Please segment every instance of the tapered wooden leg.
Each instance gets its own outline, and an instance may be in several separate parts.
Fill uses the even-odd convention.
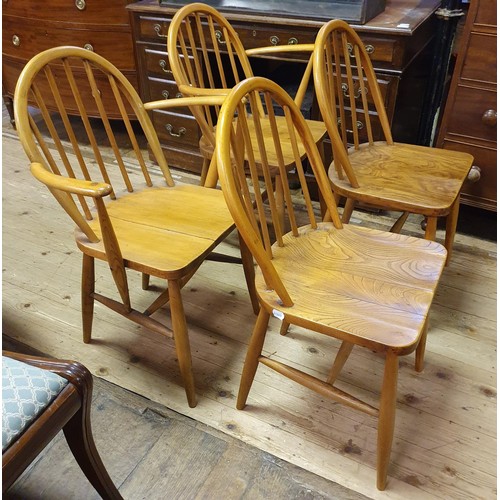
[[[202,185],[209,188],[214,188],[217,186],[218,178],[217,166],[216,155],[214,154],[211,159],[209,165],[205,181]]]
[[[424,237],[426,240],[435,241],[436,237],[437,223],[437,217],[427,217],[425,231],[425,235]]]
[[[398,369],[399,360],[397,355],[391,351],[387,351],[386,358],[380,403],[378,427],[377,460],[377,489],[384,490],[386,486],[387,476],[394,431],[395,421]]]
[[[290,325],[286,320],[283,320],[280,327],[280,335],[284,336],[288,333],[288,329]]]
[[[427,318],[423,329],[419,343],[416,350],[415,365],[415,370],[420,373],[424,367],[424,359],[426,344],[427,335],[428,327],[428,318]]]
[[[409,215],[409,212],[403,212],[402,214],[390,229],[390,232],[397,233],[399,234],[407,219]]]
[[[248,290],[253,310],[255,315],[259,314],[260,307],[256,290],[255,283],[255,273],[254,260],[252,255],[246,244],[241,236],[239,232],[238,233],[243,269]]]
[[[204,186],[206,181],[210,164],[210,160],[204,157],[203,162],[200,177],[200,186]]]
[[[83,389],[82,400],[82,406],[68,422],[63,429],[64,434],[70,449],[83,472],[88,479],[103,499],[123,499],[109,476],[103,464],[95,445],[91,429],[90,414],[90,408],[92,388],[92,382],[85,384],[84,389],[81,385],[79,390]]]
[[[353,210],[354,210],[355,202],[353,199],[347,198],[345,202],[344,209],[342,215],[342,222],[345,223],[349,223]]]
[[[243,369],[236,406],[240,410],[245,407],[247,398],[257,369],[264,342],[267,329],[270,317],[270,314],[263,308],[261,308],[254,328],[248,349]]]
[[[455,236],[458,219],[460,203],[460,197],[457,198],[451,208],[450,212],[447,217],[446,220],[445,248],[447,249],[447,254],[446,265],[448,265],[451,258],[453,247],[454,238]]]
[[[146,274],[147,273],[142,273],[142,289],[144,290],[148,290],[150,281],[150,275]]]
[[[168,281],[172,326],[176,350],[180,370],[184,385],[189,406],[193,408],[197,403],[195,389],[194,378],[192,370],[192,363],[189,339],[184,309],[182,301],[180,284],[175,280]]]
[[[84,343],[89,343],[91,339],[94,305],[94,299],[93,295],[95,290],[95,271],[94,258],[83,253],[82,270],[82,281],[81,296],[82,316],[83,338]]]
[[[354,346],[354,344],[344,341],[343,341],[335,359],[327,379],[327,383],[332,384],[334,383],[348,358]]]

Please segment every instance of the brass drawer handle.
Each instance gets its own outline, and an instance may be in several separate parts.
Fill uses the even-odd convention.
[[[159,65],[164,72],[167,73],[172,74],[172,72],[167,66],[167,62],[165,60],[161,59],[159,62]]]
[[[346,83],[342,83],[341,86],[343,93],[343,95],[347,98],[351,97],[350,96],[348,90],[348,84]],[[356,92],[353,97],[356,99],[360,97],[362,92],[360,87],[359,86]],[[365,94],[368,94],[368,87],[365,87]]]
[[[296,37],[292,37],[287,41],[288,45],[297,45],[299,43],[297,38]]]
[[[220,30],[216,30],[215,33],[215,37],[216,37],[219,44],[224,45],[227,43],[224,39],[223,41],[223,34]]]
[[[90,51],[94,52],[94,50],[93,46],[89,43],[85,44],[83,48]]]
[[[168,99],[170,94],[168,90],[163,90],[161,93],[164,98],[164,99]],[[183,97],[182,93],[178,92],[175,96],[176,98],[180,98]]]
[[[155,31],[157,36],[161,38],[167,38],[167,35],[165,35],[161,33],[162,29],[162,26],[159,24],[155,24],[153,27],[154,31]]]
[[[20,37],[17,35],[13,35],[12,37],[12,41],[13,45],[17,47],[20,46],[21,40],[20,42]]]
[[[360,130],[364,128],[364,123],[358,120],[356,122],[356,126],[358,130]],[[341,126],[342,122],[343,121],[339,118],[337,121],[338,126]],[[352,130],[346,129],[346,132],[349,133],[354,133],[354,131]]]
[[[274,35],[270,37],[270,41],[271,45],[275,46],[278,45],[280,40],[278,36]]]
[[[374,53],[375,49],[375,48],[373,45],[369,44],[367,45],[365,45],[365,49],[368,54],[370,55]],[[353,51],[353,46],[351,43],[347,43],[347,47],[351,57],[355,57],[355,55]]]
[[[487,109],[483,114],[481,119],[483,123],[484,124],[490,127],[495,127],[497,123],[497,114],[496,110],[492,109]]]
[[[168,133],[173,137],[177,137],[177,138],[181,137],[186,134],[186,130],[184,127],[180,127],[178,133],[174,132],[173,130],[173,126],[169,123],[165,125],[165,127]]]
[[[75,0],[75,5],[77,9],[81,11],[85,10],[86,6],[86,1],[84,0]]]
[[[481,176],[481,170],[479,166],[473,165],[470,170],[467,177],[467,181],[474,183],[478,182],[480,180]]]

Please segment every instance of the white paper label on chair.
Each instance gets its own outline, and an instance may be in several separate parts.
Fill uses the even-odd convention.
[[[283,320],[285,316],[284,313],[275,309],[273,309],[272,313],[274,317],[279,318],[277,319]]]

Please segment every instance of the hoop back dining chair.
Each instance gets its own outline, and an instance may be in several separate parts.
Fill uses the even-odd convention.
[[[254,77],[237,84],[223,103],[216,134],[219,177],[226,201],[241,235],[257,262],[255,283],[261,308],[253,330],[244,365],[237,402],[238,410],[245,407],[259,363],[322,395],[378,418],[377,484],[379,489],[385,488],[394,428],[399,357],[417,351],[417,368],[421,370],[429,311],[446,258],[446,251],[442,245],[426,240],[358,226],[342,224],[327,175],[313,137],[300,111],[287,93],[268,79]],[[296,367],[307,364],[307,360],[297,359],[295,367],[280,361],[280,353],[266,354],[265,339],[271,317],[342,341],[330,372],[322,379]],[[337,388],[334,384],[354,345],[369,349],[386,357],[379,409],[353,395]],[[282,231],[275,201],[271,195],[267,207],[261,194],[272,185],[267,157],[275,158],[282,178],[286,213],[291,229],[287,234]],[[279,129],[274,110],[279,108],[283,114],[301,185],[302,200],[288,188],[281,140],[285,131]],[[299,152],[304,149],[331,218],[330,222],[319,221],[319,209],[312,203]],[[272,136],[266,137],[257,111],[264,102]],[[255,150],[261,160],[262,178],[257,167]],[[250,121],[256,134],[250,134]]]
[[[278,52],[298,53],[303,52],[312,56],[313,44],[304,44],[272,46],[246,50],[236,31],[225,17],[213,7],[200,3],[193,3],[180,8],[172,19],[169,29],[167,43],[170,67],[181,94],[186,96],[207,95],[226,95],[232,87],[243,79],[254,76],[249,56],[260,54],[269,55]],[[204,164],[202,172],[202,183],[206,182],[211,188],[217,181],[215,164],[209,169],[215,146],[215,127],[220,106],[190,107],[203,133],[200,142],[200,150],[204,158]],[[304,98],[310,78],[312,67],[312,58],[310,57],[297,89],[295,100],[300,105]],[[321,143],[326,133],[326,126],[320,121],[308,120],[315,142]],[[284,153],[288,169],[293,168],[293,153],[285,146]],[[258,111],[262,114],[264,108],[260,107]],[[263,121],[261,126],[269,126]],[[278,171],[274,165],[274,175]]]
[[[220,190],[174,182],[148,113],[152,109],[186,104],[180,100],[143,103],[130,83],[119,70],[98,54],[76,47],[58,47],[38,54],[27,64],[18,81],[14,99],[15,117],[20,139],[30,161],[32,175],[46,186],[77,226],[75,234],[76,243],[83,255],[82,282],[82,318],[84,343],[90,343],[95,300],[128,319],[160,334],[173,338],[189,406],[196,406],[196,398],[190,346],[181,290],[213,250],[235,227]],[[127,269],[165,280],[168,286],[146,310],[140,311],[132,306]],[[107,262],[118,294],[116,299],[95,290],[95,259]],[[124,140],[129,150],[120,149],[115,129],[108,115],[110,109],[115,113],[119,110],[124,128]],[[151,316],[169,301],[172,329]],[[141,129],[157,165],[147,161],[139,143],[137,128]],[[253,285],[253,264],[250,256],[243,260],[251,292]],[[91,99],[95,102],[99,120],[89,117],[84,104]],[[38,117],[34,117],[29,105],[34,105],[39,110]],[[197,102],[205,98],[187,98],[188,103]]]
[[[465,153],[422,146],[394,142],[384,103],[384,96],[377,80],[370,57],[360,37],[345,21],[334,20],[325,24],[320,30],[316,39],[313,60],[313,78],[320,111],[332,143],[334,160],[329,169],[329,176],[337,197],[346,197],[343,221],[348,222],[356,203],[363,203],[388,210],[403,211],[402,215],[391,229],[395,232],[400,231],[409,213],[420,214],[426,217],[425,239],[435,240],[438,217],[446,217],[445,245],[450,260],[457,223],[460,199],[460,191],[472,165],[473,157]]]

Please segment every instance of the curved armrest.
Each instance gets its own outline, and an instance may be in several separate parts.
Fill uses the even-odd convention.
[[[312,53],[314,49],[314,44],[292,44],[290,45],[277,45],[261,47],[250,49],[248,49],[245,51],[248,56],[263,55],[270,55],[275,53],[300,52],[308,52]]]
[[[213,106],[222,105],[229,90],[226,93],[226,89],[215,90],[209,89],[196,89],[196,94],[198,94],[198,90],[211,90],[211,95],[199,95],[188,97],[182,97],[166,100],[152,101],[144,104],[145,109],[149,110],[158,109],[168,109],[183,106]]]
[[[33,162],[31,165],[31,172],[35,178],[50,188],[78,195],[87,196],[94,198],[101,198],[112,193],[112,188],[109,184],[65,177],[53,173],[49,171],[41,164],[37,162]]]

